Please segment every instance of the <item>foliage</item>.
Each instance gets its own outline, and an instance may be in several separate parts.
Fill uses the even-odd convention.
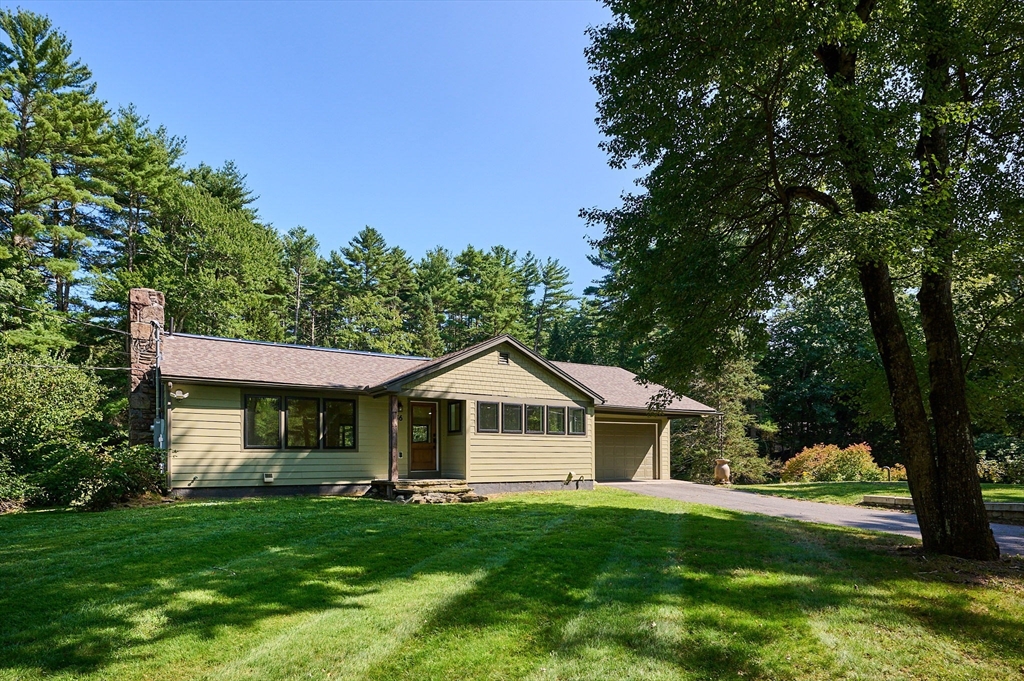
[[[19,473],[26,474],[40,470],[48,453],[69,443],[92,440],[103,435],[100,407],[105,391],[96,376],[87,370],[76,367],[58,357],[18,351],[0,351],[0,456],[11,462]]]
[[[978,467],[979,475],[984,481],[996,483],[1001,482],[1016,484],[1024,484],[1024,441],[1020,438],[1003,436],[991,434],[984,434],[975,439],[975,445],[978,455]]]
[[[785,463],[781,477],[783,482],[831,482],[854,481],[881,481],[885,475],[872,458],[870,446],[862,442],[842,449],[835,445],[820,444],[806,448]]]
[[[149,492],[160,492],[163,484],[157,463],[160,452],[146,445],[129,446],[123,443],[107,446],[91,443],[71,443],[49,454],[46,469],[31,477],[39,489],[44,501],[54,504],[65,505],[84,510],[99,510]]]
[[[910,473],[925,545],[931,550],[987,560],[999,554],[987,531],[974,462],[953,286],[966,281],[979,282],[995,301],[985,312],[1008,311],[1020,291],[1020,243],[1024,241],[1023,98],[1024,5],[985,0],[981,2],[774,4],[750,7],[703,0],[683,4],[662,0],[608,0],[613,20],[590,30],[589,58],[600,99],[598,120],[613,167],[635,164],[646,171],[638,192],[624,197],[621,207],[583,212],[606,231],[597,244],[619,261],[614,287],[622,304],[615,315],[627,335],[643,347],[645,375],[678,386],[693,372],[741,354],[747,344],[763,339],[769,309],[811,281],[856,274],[887,381],[903,458]],[[899,293],[913,293],[920,310],[919,325],[909,333],[898,304]],[[927,362],[927,408],[916,369]],[[916,354],[908,338],[920,332],[927,355]]]
[[[757,443],[751,435],[758,432],[769,434],[772,428],[771,424],[760,420],[753,407],[762,399],[764,386],[759,383],[751,360],[738,360],[727,363],[722,372],[715,376],[706,376],[694,381],[686,392],[695,399],[716,408],[723,415],[704,418],[695,423],[674,422],[671,459],[673,477],[708,483],[713,479],[714,459],[729,458],[733,481],[739,483],[755,483],[767,481],[772,471],[766,457],[759,454]]]
[[[18,475],[10,461],[4,456],[0,454],[0,514],[23,508],[28,496],[32,493],[33,489],[24,476]]]

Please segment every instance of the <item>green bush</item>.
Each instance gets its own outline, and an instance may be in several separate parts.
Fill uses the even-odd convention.
[[[162,491],[163,479],[158,469],[159,452],[150,446],[120,444],[109,447],[95,447],[88,444],[79,444],[54,454],[47,469],[36,476],[34,480],[49,502],[87,510],[98,510],[143,494]]]
[[[785,463],[781,477],[784,482],[878,481],[884,479],[884,473],[877,465],[873,459],[870,446],[862,442],[842,449],[835,445],[820,444],[806,448]]]
[[[0,457],[0,514],[23,508],[32,489],[23,476],[17,475],[11,462],[4,457]]]
[[[979,476],[983,482],[1002,482],[1014,484],[1024,484],[1024,439],[996,434],[981,434],[975,440],[975,448],[978,458],[978,470]]]

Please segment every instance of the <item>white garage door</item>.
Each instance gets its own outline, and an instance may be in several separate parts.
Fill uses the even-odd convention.
[[[596,426],[596,480],[601,481],[648,480],[655,478],[655,461],[657,425],[649,423],[626,424],[598,422]]]

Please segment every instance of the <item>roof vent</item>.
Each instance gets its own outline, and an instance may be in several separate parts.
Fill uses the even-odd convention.
[[[510,353],[506,352],[499,352],[498,357],[498,363],[501,364],[508,365],[510,362]]]

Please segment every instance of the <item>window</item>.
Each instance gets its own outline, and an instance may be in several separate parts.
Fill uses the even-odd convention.
[[[461,402],[452,401],[448,403],[448,433],[462,433],[462,413],[463,403]]]
[[[244,447],[249,448],[282,449],[357,449],[356,400],[246,395],[244,401],[245,422],[244,431]]]
[[[324,400],[324,449],[356,449],[356,402],[352,400]]]
[[[547,434],[565,434],[565,407],[547,407]]]
[[[586,435],[586,409],[575,407],[570,407],[568,410],[568,432],[572,435]]]
[[[285,425],[285,446],[289,449],[312,449],[319,448],[319,433],[320,429],[319,414],[319,400],[307,398],[286,398]]]
[[[502,432],[511,433],[521,433],[523,429],[523,425],[522,421],[523,415],[523,406],[520,404],[502,404]]]
[[[477,402],[477,432],[499,432],[499,403]]]
[[[544,406],[536,405],[526,405],[526,433],[535,434],[543,434],[545,431],[545,424],[544,420],[545,410]]]
[[[246,396],[245,403],[245,448],[264,448],[279,449],[281,444],[280,417],[281,399],[277,397],[259,396]]]

